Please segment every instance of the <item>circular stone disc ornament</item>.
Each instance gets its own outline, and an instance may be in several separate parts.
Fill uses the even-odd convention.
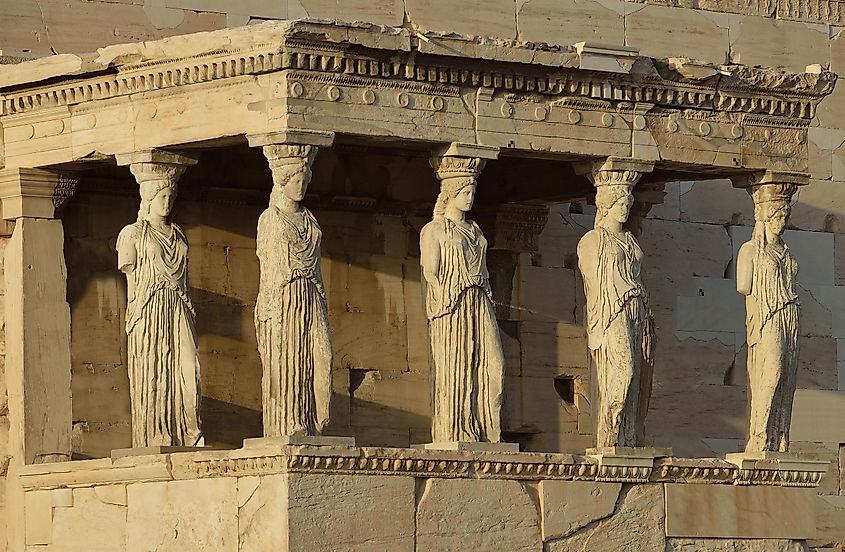
[[[299,98],[304,94],[304,87],[301,83],[297,82],[292,82],[290,85],[290,93],[292,97]]]
[[[404,108],[409,106],[410,102],[410,98],[408,94],[404,92],[399,92],[396,96],[396,101],[397,105]]]
[[[332,101],[337,101],[341,96],[341,90],[336,86],[330,86],[327,91],[328,98]]]
[[[742,126],[738,124],[734,124],[731,128],[731,133],[732,137],[737,138],[741,138],[744,134],[744,130]]]
[[[579,111],[574,110],[570,110],[567,115],[567,120],[572,124],[577,124],[581,122],[582,117]]]
[[[644,116],[640,115],[636,115],[633,120],[633,126],[635,130],[643,130],[646,126],[646,121]]]
[[[712,127],[709,122],[704,121],[699,124],[699,132],[701,136],[709,136],[712,131]]]
[[[514,112],[514,108],[513,107],[510,103],[506,102],[502,104],[501,109],[501,115],[508,118],[512,116]]]
[[[445,106],[445,101],[442,97],[436,96],[431,99],[431,107],[436,111],[440,111],[444,110]]]
[[[362,94],[362,98],[365,104],[371,105],[375,102],[376,98],[375,92],[370,89],[365,89]]]
[[[602,125],[606,127],[610,127],[614,124],[615,118],[612,114],[606,113],[602,115],[601,120]]]
[[[548,115],[548,111],[546,107],[542,106],[540,106],[535,109],[535,119],[539,121],[544,121]]]
[[[676,120],[670,119],[669,119],[666,124],[666,128],[670,133],[674,133],[678,131],[679,129],[679,125]]]

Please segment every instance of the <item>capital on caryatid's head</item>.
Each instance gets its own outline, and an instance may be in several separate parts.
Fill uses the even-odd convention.
[[[429,162],[441,182],[456,178],[468,178],[476,181],[488,160],[498,158],[499,147],[487,146],[454,142],[446,146],[441,147],[433,151]]]
[[[771,217],[773,213],[786,209],[787,216],[792,199],[800,186],[808,184],[810,179],[809,175],[805,173],[776,171],[768,170],[764,172],[751,173],[733,176],[731,179],[734,187],[744,188],[751,197],[755,206],[755,220],[758,224],[767,222]]]
[[[633,188],[644,174],[652,172],[655,163],[649,161],[645,161],[629,158],[610,157],[603,159],[576,163],[574,167],[576,174],[585,175],[595,187],[610,186],[627,186],[629,190]]]
[[[332,145],[335,137],[334,132],[303,129],[286,129],[272,132],[246,135],[250,147],[261,147],[271,169],[275,170],[283,167],[292,168],[298,166],[303,168],[312,164],[320,147],[328,147]]]
[[[117,154],[116,159],[118,166],[129,166],[131,172],[139,184],[154,181],[166,181],[175,186],[187,167],[197,164],[197,159],[183,154],[157,149],[152,149],[134,152]]]

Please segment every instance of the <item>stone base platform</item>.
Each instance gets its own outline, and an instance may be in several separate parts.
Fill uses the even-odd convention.
[[[656,458],[672,456],[672,450],[668,448],[638,447],[599,447],[586,449],[587,456],[597,460],[598,466],[597,481],[612,481],[622,478],[632,482],[649,482]]]
[[[110,455],[112,459],[117,459],[125,457],[155,455],[205,451],[214,450],[214,448],[205,446],[149,446],[147,447],[140,447],[117,449],[112,450]]]
[[[817,486],[827,469],[830,462],[807,459],[795,453],[767,451],[760,452],[748,452],[730,453],[725,455],[725,460],[738,467],[741,475],[739,484],[753,484],[752,477],[769,474],[769,477],[776,478],[785,486]]]
[[[302,446],[300,445],[315,446],[355,447],[355,438],[342,436],[279,436],[273,437],[250,438],[243,441],[243,449],[272,446]]]
[[[497,443],[487,442],[436,442],[432,443],[415,444],[411,447],[415,449],[428,450],[460,451],[475,452],[488,452],[519,453],[519,444],[501,442]]]
[[[653,465],[634,470],[604,470],[607,460],[622,457],[518,452],[412,449],[288,444],[282,447],[258,446],[226,451],[217,450],[111,458],[25,466],[15,478],[24,492],[25,549],[40,552],[143,552],[152,542],[159,551],[243,552],[269,550],[285,552],[372,551],[402,552],[536,550],[559,552],[574,550],[641,550],[645,551],[738,550],[757,552],[801,549],[801,540],[815,537],[814,489],[792,487],[779,478],[765,477],[751,467],[753,485],[739,485],[744,469],[720,459],[649,458]],[[716,512],[718,516],[702,516],[700,512]]]

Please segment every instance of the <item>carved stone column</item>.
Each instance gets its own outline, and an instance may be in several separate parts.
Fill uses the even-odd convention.
[[[593,411],[598,451],[616,450],[620,447],[641,447],[651,390],[653,363],[652,353],[653,323],[647,291],[641,278],[642,252],[634,235],[627,227],[632,221],[634,201],[634,187],[644,173],[652,170],[654,164],[630,159],[610,158],[577,166],[576,170],[590,179],[597,189],[596,202],[597,211],[594,228],[581,239],[578,246],[578,263],[584,281],[588,343],[591,354],[591,386],[593,390]]]
[[[454,143],[434,153],[431,162],[441,186],[431,222],[422,229],[420,239],[421,259],[431,352],[432,442],[423,447],[465,450],[518,450],[518,445],[501,443],[501,411],[504,376],[504,359],[491,294],[486,258],[488,243],[477,224],[465,218],[474,201],[477,179],[487,160],[497,158],[498,148]]]
[[[809,182],[807,174],[769,171],[733,179],[736,187],[744,187],[755,203],[755,224],[751,239],[740,247],[736,260],[737,291],[746,296],[746,329],[748,384],[750,408],[749,433],[745,453],[761,458],[777,457],[777,453],[788,453],[793,398],[796,387],[800,308],[796,286],[797,263],[782,238],[790,213],[791,198],[799,186]]]
[[[24,464],[70,461],[72,419],[71,388],[70,312],[66,297],[66,272],[62,221],[54,219],[54,201],[61,182],[68,182],[55,173],[44,170],[18,168],[0,171],[0,195],[4,220],[13,222],[14,228],[4,251],[6,336],[5,377],[8,399],[9,440],[9,461],[6,499],[8,550],[24,549],[23,493],[17,481],[17,473]]]
[[[132,447],[148,449],[145,453],[166,452],[172,447],[194,447],[204,446],[200,417],[200,369],[194,309],[190,299],[187,279],[188,245],[184,232],[170,218],[179,179],[188,166],[196,164],[196,159],[163,150],[148,150],[117,155],[118,165],[128,165],[138,183],[141,199],[137,220],[124,227],[117,238],[117,268],[127,276],[127,307],[126,311],[127,357],[131,403]],[[114,451],[111,456],[125,455],[127,451]]]
[[[332,346],[325,292],[321,272],[321,229],[314,215],[301,204],[311,180],[311,166],[320,147],[331,146],[334,133],[295,129],[247,136],[250,146],[261,147],[272,172],[273,186],[268,207],[258,219],[256,251],[260,264],[259,291],[255,309],[255,329],[262,366],[262,402],[264,438],[245,440],[245,446],[258,446],[270,442],[279,444],[354,445],[354,438],[321,436],[328,424],[332,391]]]

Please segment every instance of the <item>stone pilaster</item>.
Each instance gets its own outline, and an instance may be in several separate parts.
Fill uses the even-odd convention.
[[[68,195],[72,181],[50,171],[24,168],[0,170],[0,196],[3,218],[7,228],[13,227],[5,251],[5,323],[6,335],[5,378],[8,401],[9,434],[7,451],[0,451],[0,455],[8,455],[5,504],[8,550],[22,550],[25,546],[23,511],[23,494],[16,476],[25,464],[70,461],[72,417],[71,390],[70,312],[66,297],[66,271],[62,222],[54,218],[55,209]]]
[[[49,171],[17,168],[0,172],[0,196],[4,220],[15,222],[5,257],[6,301],[6,379],[9,398],[10,444],[12,463],[26,464],[70,459],[71,408],[70,313],[66,298],[66,268],[64,258],[64,235],[61,221],[53,218],[55,207],[60,202],[62,176]]]

